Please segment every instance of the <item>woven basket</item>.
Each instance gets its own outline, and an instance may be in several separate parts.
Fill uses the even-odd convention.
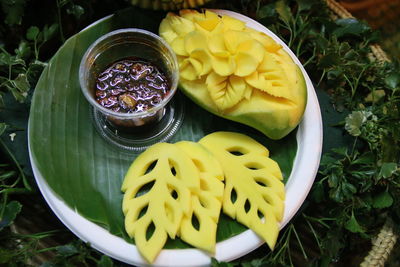
[[[383,37],[381,45],[392,57],[400,58],[400,26],[399,22],[400,12],[400,0],[340,0],[340,4],[353,15],[359,19],[367,20],[369,25],[374,29],[379,30]]]
[[[379,233],[376,237],[372,239],[372,248],[364,259],[360,266],[365,267],[383,267],[393,249],[395,245],[397,240],[397,236],[394,232],[391,221],[387,221],[382,228]],[[340,18],[353,18],[352,14],[348,11],[345,7],[333,0],[326,0],[328,6],[331,11],[331,15],[333,19]],[[381,62],[390,61],[390,60],[386,54],[379,45],[375,44],[370,46],[371,50],[370,59],[373,60],[377,60]],[[351,2],[347,2],[347,6],[353,8],[353,10],[364,10],[370,8],[370,6],[357,4],[358,1]],[[361,2],[371,4],[378,4],[381,2],[387,3],[392,1],[376,1],[367,0],[369,1],[359,1]],[[400,2],[396,0],[396,2]]]
[[[377,29],[385,28],[385,32],[395,32],[398,27],[398,19],[400,15],[400,0],[340,0],[339,2],[347,11],[351,12],[351,14],[360,19],[365,19],[372,28]]]

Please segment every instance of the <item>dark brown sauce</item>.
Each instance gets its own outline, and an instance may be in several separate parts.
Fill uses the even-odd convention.
[[[127,113],[133,113],[145,111],[159,104],[169,94],[170,88],[169,83],[165,75],[153,64],[137,58],[128,58],[117,61],[111,64],[107,69],[100,73],[96,79],[95,98],[99,104],[106,108],[116,112]]]

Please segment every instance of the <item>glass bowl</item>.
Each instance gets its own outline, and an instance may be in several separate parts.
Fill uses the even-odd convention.
[[[99,133],[111,143],[125,149],[132,150],[142,150],[154,143],[167,140],[177,131],[182,119],[181,107],[175,107],[169,104],[176,92],[179,78],[179,68],[175,53],[164,40],[155,34],[145,30],[133,28],[114,30],[102,36],[98,39],[88,48],[81,61],[79,71],[79,79],[82,93],[91,105],[94,123]],[[98,79],[111,65],[124,60],[139,62],[153,66],[163,74],[167,81],[169,89],[162,99],[147,109],[127,113],[110,109],[100,104],[96,99],[96,88]],[[127,92],[127,88],[121,88],[122,93]],[[122,98],[116,98],[119,106]],[[132,77],[127,73],[125,77]]]

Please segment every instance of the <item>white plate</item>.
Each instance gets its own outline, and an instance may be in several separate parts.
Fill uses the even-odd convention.
[[[273,33],[257,22],[243,15],[231,11],[221,10],[213,10],[218,13],[231,16],[246,22],[248,26],[269,35],[286,50],[300,68],[306,80],[308,96],[308,101],[303,119],[297,131],[298,148],[292,172],[285,187],[286,191],[285,210],[281,228],[286,225],[299,209],[309,192],[318,170],[322,146],[322,122],[318,100],[311,81],[300,62],[288,47]],[[40,190],[45,199],[55,214],[69,229],[81,239],[90,243],[92,247],[109,256],[126,263],[137,265],[147,265],[145,260],[141,257],[134,245],[128,243],[121,238],[113,235],[103,228],[91,222],[80,215],[64,203],[51,189],[39,171],[29,151],[34,175]],[[238,258],[252,251],[264,243],[251,229],[217,244],[215,258],[219,261],[230,261]],[[210,256],[198,249],[163,249],[153,264],[157,266],[206,266],[210,264]]]

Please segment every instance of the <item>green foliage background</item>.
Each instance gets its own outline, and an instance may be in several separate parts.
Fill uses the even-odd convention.
[[[221,266],[297,266],[358,265],[371,246],[371,238],[375,236],[385,222],[391,223],[397,232],[399,223],[399,162],[400,118],[399,114],[400,78],[398,62],[382,63],[371,60],[369,45],[379,41],[379,35],[363,23],[354,19],[331,20],[324,1],[314,0],[240,0],[230,1],[219,0],[208,3],[209,7],[231,9],[256,19],[280,36],[300,58],[314,82],[321,106],[324,124],[324,152],[319,172],[311,193],[296,216],[282,232],[275,250],[271,252],[265,246],[232,263],[212,263]],[[2,157],[0,163],[0,265],[11,266],[35,265],[35,259],[49,252],[54,252],[42,262],[43,266],[65,266],[88,265],[111,266],[121,264],[97,253],[71,235],[62,225],[56,222],[51,230],[31,233],[17,231],[21,218],[43,214],[53,216],[41,198],[33,180],[28,157],[26,130],[31,96],[41,72],[48,61],[66,39],[94,21],[131,5],[129,1],[97,0],[84,1],[72,0],[37,1],[27,0],[0,0],[0,41],[0,125]],[[41,247],[40,243],[49,238],[60,240],[60,236],[66,236],[60,244]]]

